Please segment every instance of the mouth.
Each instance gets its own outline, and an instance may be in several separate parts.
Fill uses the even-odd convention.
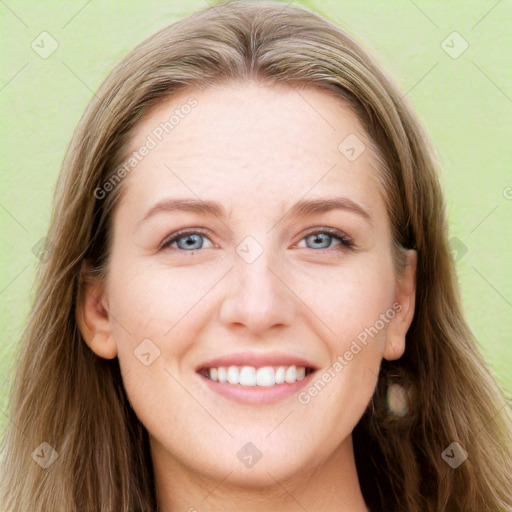
[[[270,404],[282,401],[297,394],[300,390],[310,384],[316,370],[312,367],[302,366],[236,366],[232,365],[200,368],[197,372],[207,389],[232,402],[243,404],[257,405]]]
[[[210,380],[221,384],[236,385],[248,387],[272,387],[287,384],[293,384],[300,381],[316,370],[310,367],[293,365],[289,366],[264,366],[260,367],[250,366],[238,366],[232,365],[227,367],[223,366],[202,368],[197,372]]]

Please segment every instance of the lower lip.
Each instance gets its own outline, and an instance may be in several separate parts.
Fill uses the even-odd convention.
[[[200,377],[211,390],[229,399],[239,403],[248,404],[267,404],[274,403],[297,393],[304,387],[308,385],[316,372],[312,372],[303,379],[294,383],[285,383],[267,387],[259,386],[245,386],[237,384],[222,383],[214,381],[199,373]]]

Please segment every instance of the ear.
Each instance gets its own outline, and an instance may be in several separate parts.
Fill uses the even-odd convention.
[[[416,284],[417,252],[414,250],[406,250],[406,263],[401,275],[397,278],[393,308],[396,314],[390,322],[387,329],[383,357],[388,360],[395,360],[400,358],[403,354],[405,350],[405,342],[406,334],[411,324],[414,315],[415,305]]]
[[[107,297],[104,289],[104,285],[96,279],[88,277],[84,278],[80,278],[78,292],[76,312],[76,321],[85,341],[95,354],[103,358],[112,359],[117,356],[117,346],[114,340],[111,329]],[[87,273],[85,269],[85,262],[82,268],[82,276]]]

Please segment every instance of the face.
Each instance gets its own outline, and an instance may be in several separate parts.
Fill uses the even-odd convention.
[[[151,147],[125,178],[123,194],[113,216],[113,242],[107,282],[102,289],[90,287],[85,312],[85,337],[99,356],[119,358],[125,389],[136,414],[149,432],[153,458],[171,472],[178,467],[218,479],[231,471],[230,481],[258,485],[268,480],[268,471],[279,482],[351,451],[351,433],[373,395],[382,358],[400,358],[413,309],[413,272],[395,275],[389,221],[367,136],[354,113],[339,100],[319,90],[232,83],[202,90],[187,89],[154,107],[136,128],[128,153]],[[161,127],[175,114],[172,130]]]

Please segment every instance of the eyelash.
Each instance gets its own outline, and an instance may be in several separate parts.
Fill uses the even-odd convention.
[[[184,229],[170,235],[164,239],[159,248],[161,250],[168,248],[173,243],[181,238],[185,238],[187,236],[194,234],[198,234],[206,236],[210,233],[204,231],[200,229]],[[194,250],[189,251],[181,250],[183,252],[194,252]]]
[[[300,241],[312,235],[321,234],[327,234],[340,241],[341,245],[347,249],[354,249],[354,245],[350,238],[346,236],[343,232],[333,228],[321,228],[323,229],[318,229],[308,232]],[[185,229],[170,235],[162,241],[158,250],[164,250],[170,247],[175,241],[193,234],[199,234],[208,237],[209,233],[208,231],[204,231],[200,229]],[[201,249],[187,251],[182,249],[176,248],[182,252],[190,252],[192,253]],[[315,251],[333,251],[329,248],[324,249],[318,249]]]
[[[347,249],[353,249],[354,245],[351,239],[346,235],[342,232],[334,228],[322,228],[320,229],[316,229],[309,232],[301,239],[301,241],[306,238],[312,235],[321,234],[327,234],[334,238],[339,240],[343,246]],[[333,249],[318,249],[318,251],[323,250],[330,251]]]

